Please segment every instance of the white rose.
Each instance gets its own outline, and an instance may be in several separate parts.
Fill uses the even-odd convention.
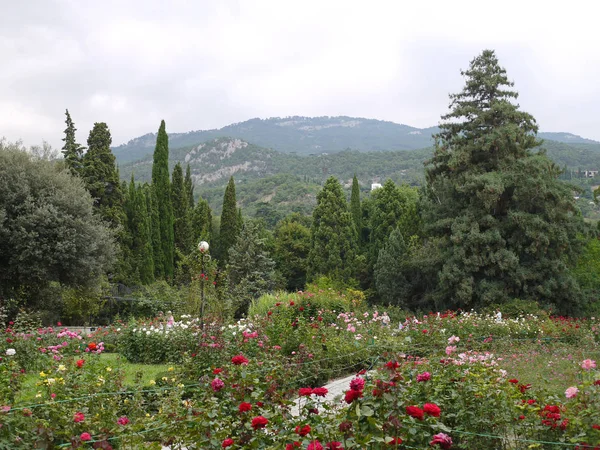
[[[12,356],[16,354],[16,350],[12,348],[10,348],[6,350],[6,355],[8,356]]]

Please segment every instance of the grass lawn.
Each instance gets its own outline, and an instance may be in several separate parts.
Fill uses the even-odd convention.
[[[107,366],[123,368],[125,372],[125,385],[133,385],[137,377],[140,377],[144,385],[147,385],[149,381],[156,378],[160,373],[168,371],[168,367],[176,367],[171,364],[158,364],[154,365],[129,363],[127,360],[116,353],[102,353],[100,356],[101,359]],[[23,383],[23,387],[19,395],[16,400],[16,403],[35,403],[35,396],[38,390],[36,383],[40,379],[37,372],[31,372],[26,375]]]

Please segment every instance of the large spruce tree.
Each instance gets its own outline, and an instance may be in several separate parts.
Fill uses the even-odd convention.
[[[83,171],[83,153],[85,148],[76,142],[76,138],[75,134],[77,130],[71,118],[68,108],[66,111],[66,120],[67,128],[64,130],[65,136],[62,140],[64,141],[64,145],[62,151],[67,166],[73,175],[81,176]]]
[[[123,207],[124,199],[119,178],[119,174],[115,159],[110,147],[112,140],[109,128],[106,123],[95,123],[93,128],[90,132],[87,142],[88,150],[83,159],[83,170],[84,182],[94,201],[97,214],[114,228],[120,227],[125,222],[125,215]]]
[[[313,222],[311,230],[311,249],[309,253],[309,277],[314,278],[320,275],[326,275],[338,280],[344,281],[353,277],[357,243],[357,232],[340,182],[333,175],[326,182],[323,188],[317,195],[317,205],[313,212]]]
[[[237,206],[235,184],[233,176],[232,176],[229,181],[225,191],[221,219],[219,240],[220,254],[220,261],[222,265],[225,265],[228,261],[229,250],[236,241],[241,229],[240,226]]]
[[[515,298],[536,300],[555,304],[562,310],[569,310],[577,300],[577,286],[568,269],[578,249],[576,236],[582,222],[576,211],[571,188],[558,179],[561,169],[537,149],[541,142],[536,139],[538,127],[533,117],[520,109],[513,101],[518,95],[493,51],[487,50],[472,61],[468,70],[461,72],[467,82],[461,93],[451,95],[450,112],[444,116],[436,140],[434,155],[426,167],[428,203],[425,209],[430,236],[440,238],[441,262],[437,292],[438,306],[468,308],[500,303]]]
[[[168,163],[169,154],[168,139],[164,119],[159,127],[154,155],[152,170],[152,185],[155,195],[159,221],[158,227],[160,231],[160,242],[162,250],[162,270],[164,277],[172,280],[174,271],[174,225],[173,208],[171,198],[171,188]]]

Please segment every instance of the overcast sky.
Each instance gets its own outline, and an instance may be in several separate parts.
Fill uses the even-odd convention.
[[[448,106],[448,93],[462,89],[460,71],[484,48],[494,49],[520,94],[520,107],[534,115],[543,131],[567,131],[600,141],[600,33],[597,26],[600,9],[593,1],[552,2],[527,0],[496,2],[447,0],[443,1],[259,0],[166,1],[8,0],[0,1],[0,135],[30,145],[46,140],[61,148],[66,107],[78,128],[78,140],[84,144],[94,122],[108,122],[115,146],[147,132],[155,132],[164,117],[170,132],[217,128],[254,117],[343,115],[382,119],[419,127],[435,126]]]

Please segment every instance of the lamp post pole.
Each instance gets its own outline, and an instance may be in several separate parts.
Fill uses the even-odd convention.
[[[209,248],[209,244],[205,241],[201,241],[198,245],[198,250],[200,251],[201,273],[201,309],[200,313],[201,319],[201,325],[204,329],[204,320],[205,298],[205,282],[207,277],[204,273],[205,267],[205,262],[208,263],[211,258],[208,252]]]

